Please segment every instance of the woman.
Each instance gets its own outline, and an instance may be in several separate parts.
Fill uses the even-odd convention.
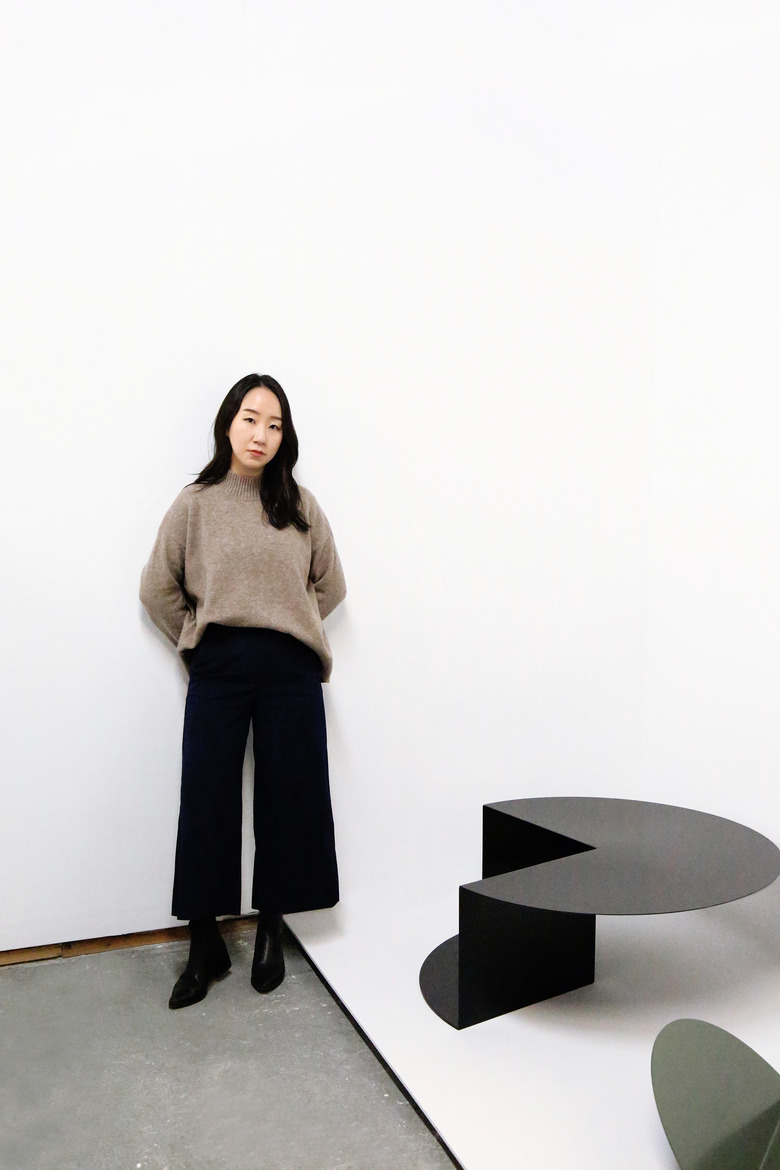
[[[292,473],[299,451],[287,397],[278,382],[266,375],[250,374],[236,383],[223,401],[214,424],[215,455],[192,484],[181,492],[165,516],[141,582],[141,599],[153,621],[177,647],[190,671],[184,723],[182,784],[173,896],[173,916],[189,920],[191,941],[188,964],[174,987],[168,1006],[177,1009],[204,999],[211,981],[226,974],[232,963],[216,922],[217,915],[240,914],[242,765],[251,722],[255,757],[254,808],[255,853],[252,906],[259,911],[251,983],[258,992],[272,991],[283,980],[282,913],[329,907],[338,901],[338,881],[328,777],[325,719],[321,683],[329,679],[332,660],[322,621],[346,596],[343,574],[328,522],[312,494],[296,484]]]

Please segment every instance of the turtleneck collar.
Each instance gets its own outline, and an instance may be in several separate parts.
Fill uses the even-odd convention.
[[[241,476],[229,469],[223,483],[227,494],[237,499],[257,501],[260,497],[260,484],[261,476]]]

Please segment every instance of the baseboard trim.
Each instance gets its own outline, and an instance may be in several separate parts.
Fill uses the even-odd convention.
[[[80,940],[0,951],[0,967],[17,964],[77,956],[121,949],[166,943],[188,938],[188,929],[186,925],[155,930]],[[256,915],[250,915],[221,920],[220,925],[223,934],[239,933],[255,926]]]

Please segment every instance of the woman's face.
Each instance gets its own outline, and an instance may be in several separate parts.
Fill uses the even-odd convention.
[[[258,387],[248,391],[227,433],[232,447],[231,471],[244,476],[259,476],[263,468],[276,454],[282,441],[282,416],[280,403],[276,395],[266,387]]]

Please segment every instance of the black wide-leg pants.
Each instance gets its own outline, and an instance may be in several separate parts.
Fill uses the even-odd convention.
[[[332,906],[339,900],[338,879],[328,773],[327,747],[320,660],[315,652],[290,635],[273,630],[209,625],[192,658],[184,721],[182,784],[173,897],[173,915],[181,919],[240,913],[243,761],[251,722],[254,748],[254,820],[255,852],[252,905],[259,910],[289,913]]]

